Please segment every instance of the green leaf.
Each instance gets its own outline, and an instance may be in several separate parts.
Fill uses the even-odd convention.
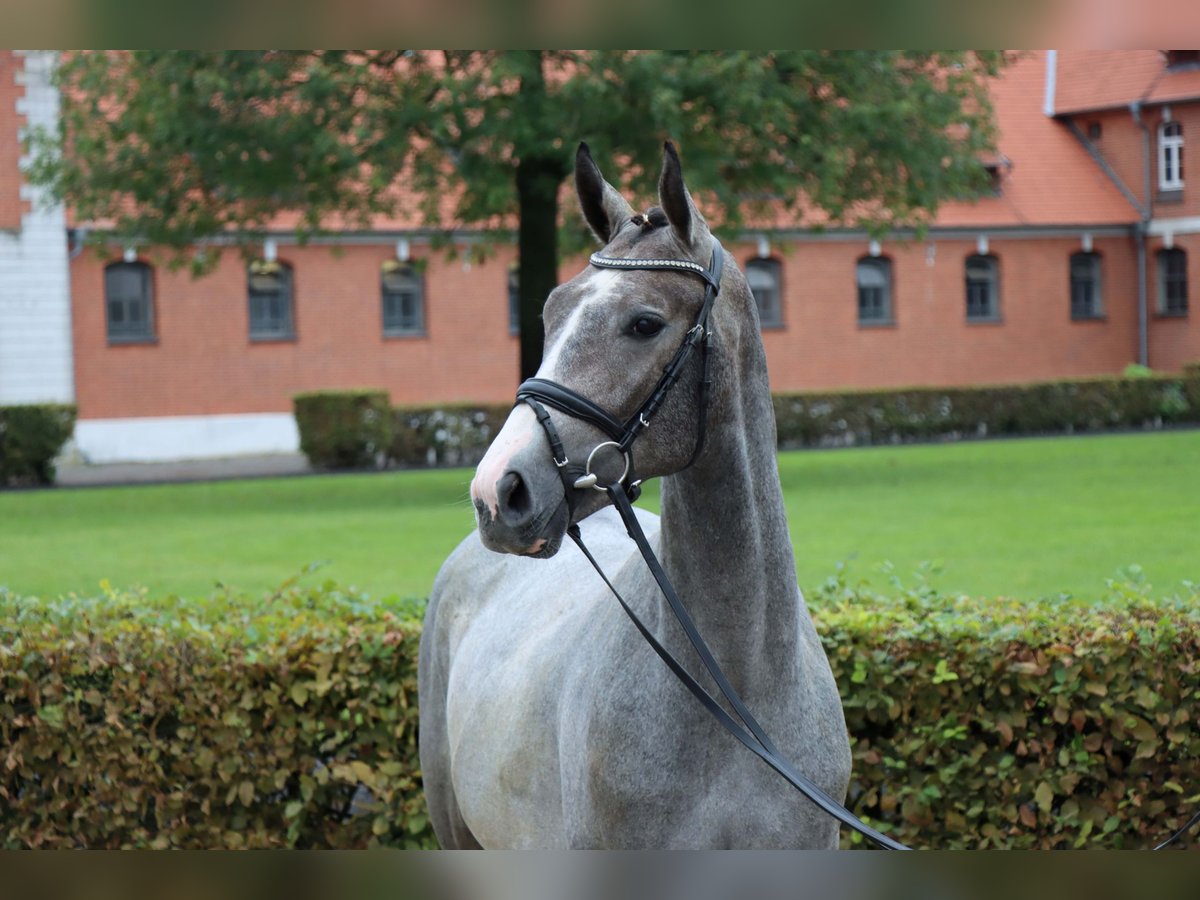
[[[64,726],[64,713],[63,708],[59,705],[52,704],[43,706],[37,711],[37,716],[55,730],[62,730]]]
[[[1047,782],[1043,781],[1038,786],[1035,792],[1035,801],[1039,809],[1044,812],[1050,812],[1054,796],[1053,790]]]

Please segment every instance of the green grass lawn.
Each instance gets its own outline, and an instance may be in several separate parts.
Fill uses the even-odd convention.
[[[809,590],[846,562],[852,577],[886,588],[885,562],[907,583],[921,562],[938,563],[944,571],[932,583],[944,590],[1031,598],[1063,591],[1086,598],[1102,593],[1105,580],[1123,566],[1140,565],[1159,594],[1170,591],[1185,579],[1200,581],[1200,431],[785,453],[779,460],[802,586]],[[118,587],[145,586],[151,593],[208,594],[218,582],[246,591],[268,590],[313,563],[326,562],[317,575],[382,596],[423,597],[441,561],[472,527],[467,469],[254,480],[177,485],[0,493],[0,584],[23,594],[95,593],[102,578]],[[643,504],[656,509],[657,491],[650,489]]]

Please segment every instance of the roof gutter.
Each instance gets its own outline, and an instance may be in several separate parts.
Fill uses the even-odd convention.
[[[1142,102],[1136,99],[1129,106],[1133,120],[1142,132],[1143,138],[1143,184],[1144,200],[1140,207],[1141,217],[1135,232],[1138,286],[1137,293],[1138,337],[1138,361],[1140,365],[1149,367],[1148,336],[1147,259],[1146,240],[1152,214],[1151,155],[1151,138],[1149,129],[1141,117]]]
[[[1143,221],[1148,219],[1149,206],[1140,201],[1133,191],[1119,176],[1093,142],[1083,132],[1073,118],[1065,116],[1063,123],[1114,185],[1134,208]]]

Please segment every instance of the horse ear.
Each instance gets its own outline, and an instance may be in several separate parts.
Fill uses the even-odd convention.
[[[679,157],[673,144],[668,140],[664,145],[664,160],[659,182],[660,205],[677,235],[687,247],[693,248],[708,231],[706,222],[696,207],[684,183]]]
[[[575,184],[583,215],[592,231],[603,244],[608,243],[624,221],[633,216],[633,210],[615,188],[605,181],[593,159],[586,143],[581,142],[577,151],[575,169]]]

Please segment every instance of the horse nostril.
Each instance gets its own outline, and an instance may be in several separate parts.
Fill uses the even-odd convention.
[[[528,518],[532,505],[530,493],[524,481],[516,471],[509,471],[500,480],[497,487],[500,511],[501,516],[511,525],[517,524]]]

